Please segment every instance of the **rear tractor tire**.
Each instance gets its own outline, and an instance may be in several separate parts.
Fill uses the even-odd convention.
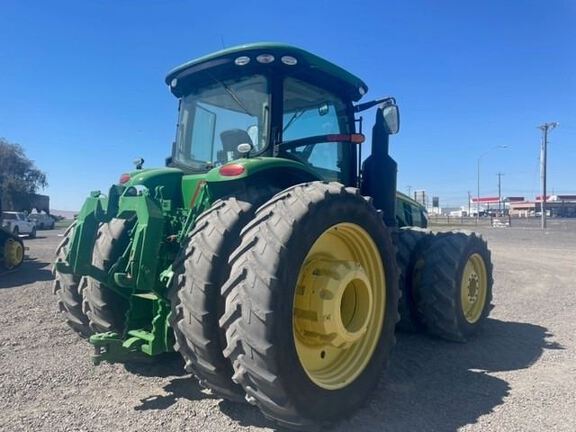
[[[425,262],[421,276],[421,282],[416,304],[420,318],[430,334],[452,341],[465,342],[479,329],[489,314],[492,297],[493,271],[490,252],[485,241],[478,234],[465,232],[448,232],[436,234],[423,253]]]
[[[123,334],[125,326],[126,313],[128,309],[128,301],[123,297],[102,283],[90,277],[84,277],[83,281],[82,292],[83,297],[82,308],[88,319],[90,328],[94,333],[111,332]],[[129,220],[113,218],[110,222],[101,224],[98,230],[92,257],[92,265],[107,272],[125,250],[130,240],[129,233],[133,223]]]
[[[224,303],[221,294],[221,288],[228,278],[230,270],[228,259],[230,255],[240,243],[240,231],[252,219],[257,208],[275,193],[275,189],[249,189],[245,194],[216,201],[213,205],[198,218],[195,227],[189,235],[187,241],[173,265],[174,273],[173,284],[169,292],[172,311],[170,317],[176,340],[175,348],[184,358],[187,371],[193,373],[203,386],[211,389],[215,394],[229,400],[241,402],[245,400],[243,388],[232,381],[233,370],[229,361],[223,356],[222,351],[225,344],[225,335],[218,325],[218,321],[224,310]]]
[[[394,247],[388,230],[375,208],[355,188],[347,188],[337,183],[313,182],[292,187],[278,194],[259,209],[254,220],[242,231],[242,242],[231,257],[231,274],[223,289],[226,300],[225,314],[219,322],[226,331],[227,346],[224,353],[231,360],[235,373],[233,379],[244,387],[248,401],[258,406],[265,416],[284,426],[301,430],[331,423],[347,417],[364,403],[377,384],[395,343],[394,328],[397,321],[398,289]]]
[[[53,292],[57,299],[57,303],[60,310],[64,316],[67,324],[82,337],[86,338],[93,334],[88,323],[88,319],[82,310],[82,295],[81,288],[85,285],[80,283],[81,279],[78,275],[60,273],[54,267],[52,273],[54,277],[53,288]],[[63,239],[56,251],[56,262],[66,262],[70,242],[75,228],[75,224],[73,224],[65,231]]]

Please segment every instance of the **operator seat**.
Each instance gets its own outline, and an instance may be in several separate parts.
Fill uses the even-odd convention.
[[[217,153],[218,160],[223,163],[229,162],[232,160],[240,158],[241,156],[237,149],[240,144],[248,143],[253,149],[253,143],[248,133],[242,129],[231,129],[220,132],[220,136],[222,144],[222,150]]]

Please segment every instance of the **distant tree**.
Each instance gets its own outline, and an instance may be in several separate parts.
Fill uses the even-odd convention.
[[[24,197],[28,194],[32,194],[47,186],[46,175],[35,166],[34,162],[27,157],[23,149],[19,144],[11,143],[5,139],[0,137],[0,198],[4,209],[11,207],[18,197]]]

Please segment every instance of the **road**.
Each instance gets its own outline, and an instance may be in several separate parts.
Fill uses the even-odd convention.
[[[576,220],[554,225],[546,233],[534,228],[479,228],[491,246],[495,268],[494,308],[483,330],[467,344],[453,344],[421,335],[400,334],[390,366],[383,375],[374,398],[352,418],[335,426],[335,431],[574,431],[576,422],[576,363],[574,274],[576,269]],[[267,431],[276,429],[254,407],[229,403],[213,397],[184,372],[177,356],[169,358],[159,365],[125,366],[104,364],[95,368],[90,361],[91,347],[64,325],[52,295],[50,265],[61,231],[40,231],[38,239],[26,240],[28,259],[20,270],[0,277],[0,431]]]

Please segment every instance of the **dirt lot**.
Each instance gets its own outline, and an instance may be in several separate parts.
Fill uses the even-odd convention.
[[[548,231],[542,232],[529,224],[508,228],[479,228],[491,245],[495,267],[494,309],[483,331],[467,345],[449,343],[419,335],[400,334],[391,365],[383,377],[374,399],[354,417],[336,427],[337,431],[544,431],[574,431],[576,422],[576,351],[575,330],[576,302],[574,279],[576,268],[576,221],[552,222]],[[134,367],[128,370],[122,365],[91,366],[91,347],[68,329],[57,312],[51,290],[50,264],[60,231],[42,231],[37,239],[27,241],[29,258],[21,270],[0,278],[0,430],[7,431],[158,431],[192,430],[213,431],[262,431],[276,429],[253,407],[228,403],[212,397],[184,373],[177,358],[168,359],[163,365]]]

